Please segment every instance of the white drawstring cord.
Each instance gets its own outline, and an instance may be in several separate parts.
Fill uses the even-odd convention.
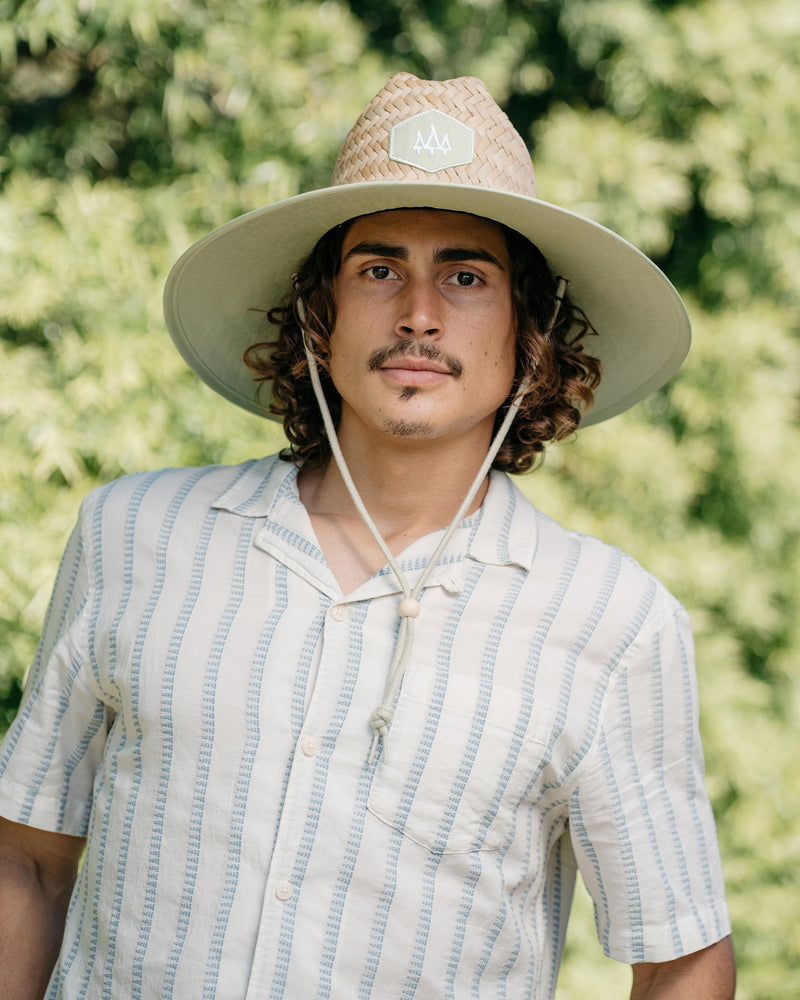
[[[372,714],[370,720],[373,736],[369,759],[370,765],[375,759],[378,748],[382,743],[384,763],[389,763],[388,735],[394,712],[394,705],[414,643],[414,622],[420,611],[419,598],[426,582],[471,504],[490,468],[529,387],[529,381],[524,379],[508,409],[485,458],[465,498],[413,588],[392,554],[361,499],[343,456],[319,375],[317,362],[309,345],[306,333],[305,311],[302,301],[298,296],[295,308],[300,327],[312,385],[321,413],[333,456],[348,491],[359,513],[398,581],[403,595],[398,607],[400,627],[382,701]],[[566,279],[559,277],[553,313],[548,329],[548,336],[555,325],[567,285]]]

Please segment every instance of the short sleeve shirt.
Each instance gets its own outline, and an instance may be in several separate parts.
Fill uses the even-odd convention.
[[[493,472],[484,505],[460,526],[422,592],[414,647],[395,708],[386,756],[370,761],[370,715],[382,699],[398,626],[399,586],[388,566],[344,596],[326,563],[297,492],[295,468],[272,458],[233,467],[170,470],[130,476],[89,494],[69,543],[19,715],[0,748],[0,813],[17,822],[89,837],[48,997],[343,998],[553,996],[576,871],[593,896],[600,940],[608,955],[625,962],[668,960],[711,944],[730,931],[713,820],[704,787],[691,637],[685,612],[661,585],[618,549],[560,527],[533,507],[506,476]],[[442,536],[437,532],[413,543],[398,559],[412,584]]]

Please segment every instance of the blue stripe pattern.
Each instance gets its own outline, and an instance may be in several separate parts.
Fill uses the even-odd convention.
[[[625,962],[667,960],[720,939],[729,928],[713,821],[703,787],[695,676],[687,615],[659,583],[618,550],[558,526],[533,508],[508,478],[494,473],[482,508],[463,522],[423,591],[414,653],[395,706],[388,762],[369,763],[370,713],[381,700],[398,625],[399,588],[387,566],[347,596],[338,589],[298,497],[295,470],[272,458],[232,467],[170,470],[127,477],[88,496],[65,553],[19,716],[0,749],[0,811],[12,819],[89,838],[48,1000],[113,996],[180,998],[385,997],[552,998],[577,870],[594,898],[599,937],[608,955]],[[411,581],[425,566],[440,534],[415,541],[398,559]]]

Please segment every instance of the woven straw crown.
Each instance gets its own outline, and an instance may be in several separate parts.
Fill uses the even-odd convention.
[[[405,72],[392,77],[366,108],[345,140],[333,171],[331,186],[368,181],[411,181],[462,184],[511,192],[529,197],[536,197],[536,186],[531,158],[522,139],[506,115],[490,95],[482,81],[472,76],[443,81],[423,81]],[[447,113],[475,132],[475,155],[472,162],[438,169],[434,175],[417,167],[391,159],[389,155],[390,135],[392,128],[414,116],[430,110]]]

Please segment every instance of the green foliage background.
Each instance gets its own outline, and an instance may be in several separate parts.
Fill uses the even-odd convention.
[[[800,7],[795,0],[509,0],[331,0],[322,4],[293,0],[0,0],[0,717],[0,730],[12,717],[60,555],[81,498],[93,485],[129,471],[170,464],[234,461],[276,449],[281,431],[220,401],[186,370],[163,329],[159,294],[170,263],[194,238],[241,212],[326,182],[335,153],[350,124],[391,72],[402,69],[441,78],[469,73],[482,77],[532,145],[541,195],[611,226],[654,257],[685,295],[695,327],[694,349],[680,376],[653,400],[553,451],[524,487],[535,502],[562,521],[622,546],[662,578],[689,608],[695,625],[709,784],[718,817],[734,924],[742,1000],[779,1000],[800,995],[800,676],[799,338],[800,300]],[[599,955],[587,899],[578,897],[558,1000],[626,994],[629,973]]]

